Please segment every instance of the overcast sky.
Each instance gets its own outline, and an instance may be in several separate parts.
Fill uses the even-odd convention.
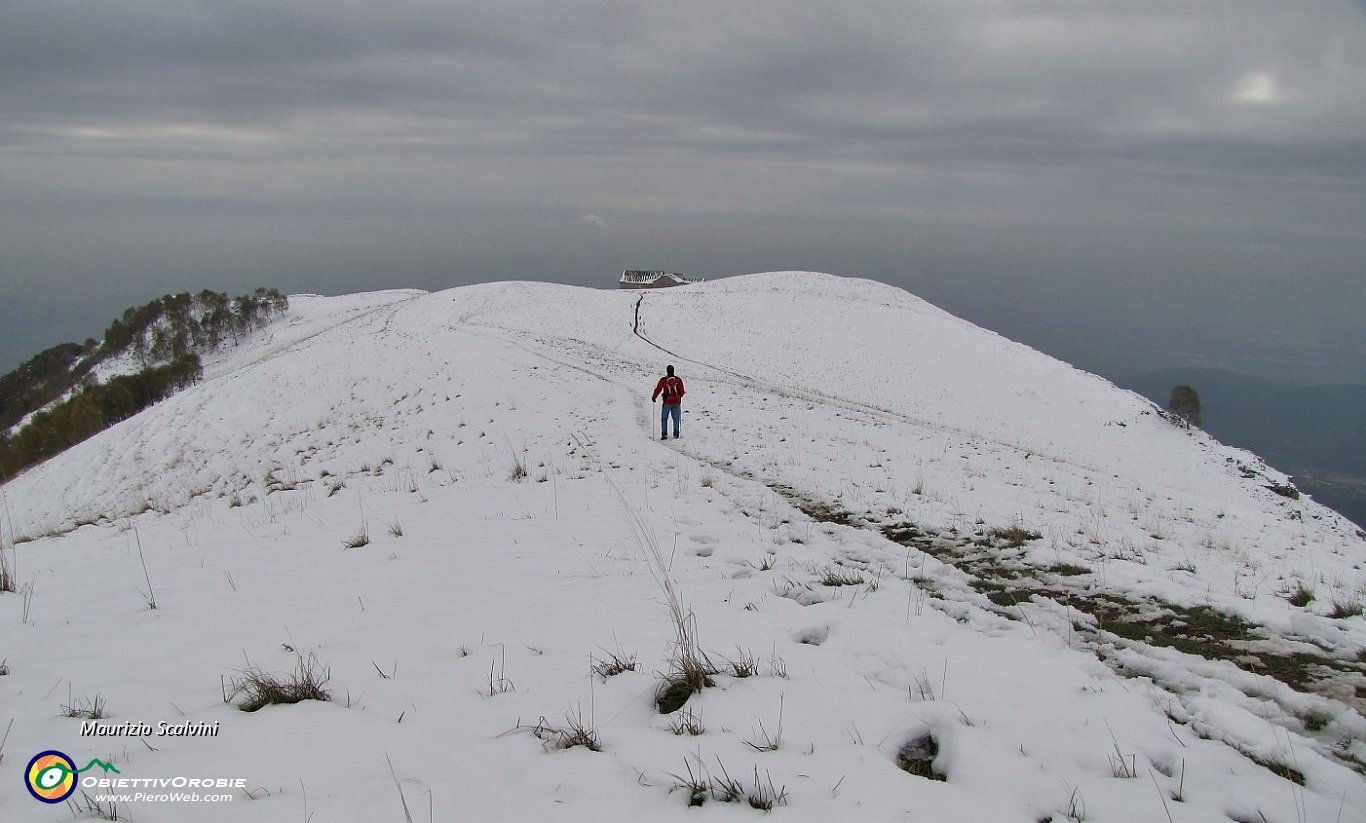
[[[7,0],[0,12],[0,369],[57,342],[97,335],[117,311],[171,290],[244,290],[259,284],[322,294],[405,286],[433,289],[502,278],[610,285],[621,268],[665,268],[711,277],[778,269],[811,269],[890,281],[969,318],[1088,367],[1119,369],[1189,363],[1227,366],[1262,375],[1366,382],[1366,9],[1363,0],[866,0],[526,2],[290,0]]]

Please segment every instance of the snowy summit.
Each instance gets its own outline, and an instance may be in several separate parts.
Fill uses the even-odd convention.
[[[288,314],[204,361],[204,380],[11,480],[4,488],[3,546],[14,591],[0,594],[1,819],[179,821],[618,821],[693,820],[894,821],[1366,821],[1366,565],[1366,536],[1252,455],[1175,424],[1144,399],[881,284],[810,273],[769,273],[657,291],[611,291],[527,283],[290,299]],[[680,438],[661,441],[650,392],[670,364],[686,384]],[[41,777],[76,789],[58,804],[38,800],[25,765],[46,751],[71,761]]]

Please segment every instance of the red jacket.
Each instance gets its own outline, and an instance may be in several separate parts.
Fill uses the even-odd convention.
[[[667,376],[660,379],[656,386],[652,395],[652,402],[662,394],[664,398],[663,405],[680,405],[681,399],[685,393],[683,381],[678,376]]]

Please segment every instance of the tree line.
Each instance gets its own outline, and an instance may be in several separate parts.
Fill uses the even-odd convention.
[[[95,341],[89,340],[86,347],[75,343],[63,343],[43,351],[0,378],[0,431],[9,429],[19,422],[24,416],[63,396],[88,369],[78,369],[78,360],[95,350]]]
[[[64,343],[41,352],[0,379],[0,467],[7,476],[42,461],[191,384],[203,377],[199,355],[236,342],[288,310],[288,298],[276,289],[258,288],[251,294],[234,297],[208,290],[168,295],[126,310],[107,327],[101,340],[87,339],[84,344]],[[90,376],[97,365],[126,354],[136,359],[138,373],[114,377],[102,384]],[[33,417],[17,431],[10,431],[29,414]]]
[[[213,351],[229,340],[236,343],[249,332],[263,326],[288,309],[288,298],[276,289],[257,288],[253,294],[230,298],[225,294],[205,290],[195,295],[183,293],[164,296],[139,307],[129,308],[105,330],[101,350],[107,355],[131,349],[144,365],[172,360],[192,351]]]
[[[112,377],[107,383],[91,383],[84,386],[72,397],[36,414],[11,438],[0,433],[0,466],[7,477],[47,459],[184,388],[202,379],[202,367],[198,355],[188,352],[165,365],[147,368],[136,374]]]

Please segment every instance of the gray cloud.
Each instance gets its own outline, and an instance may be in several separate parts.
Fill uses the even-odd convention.
[[[170,289],[270,284],[322,292],[405,285],[431,287],[510,277],[604,284],[618,268],[659,266],[716,275],[785,267],[818,268],[893,281],[1008,332],[1062,340],[1056,321],[1088,306],[1110,316],[1098,335],[1138,334],[1142,317],[1201,317],[1239,305],[1243,321],[1193,336],[1179,348],[1207,348],[1222,334],[1271,350],[1253,326],[1289,313],[1296,340],[1324,351],[1361,333],[1338,325],[1345,305],[1360,313],[1366,240],[1366,16],[1361,3],[1230,0],[1093,4],[1047,0],[1019,2],[516,3],[202,2],[57,0],[8,10],[0,42],[0,290],[46,306],[78,291],[92,316],[91,334],[118,308]],[[10,363],[55,340],[0,341],[0,361]],[[1325,370],[1366,379],[1366,364],[1335,354]],[[588,232],[587,215],[612,227]]]

